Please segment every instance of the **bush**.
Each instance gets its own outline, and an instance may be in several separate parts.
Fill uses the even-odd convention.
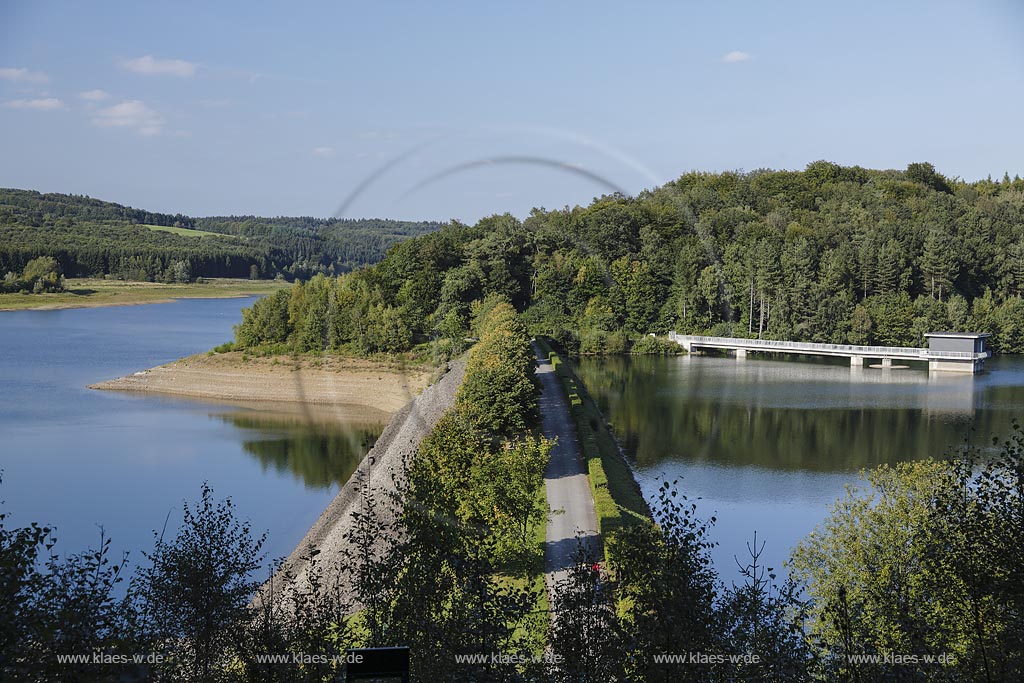
[[[634,342],[629,352],[634,355],[676,355],[680,353],[682,349],[677,343],[665,339],[652,336],[644,336]]]
[[[26,265],[20,278],[14,272],[8,272],[3,280],[1,292],[31,292],[35,294],[50,292],[65,292],[65,281],[59,264],[53,257],[42,256],[29,261]]]
[[[628,338],[624,330],[618,330],[608,334],[605,343],[605,353],[610,355],[615,354],[623,354],[626,350]]]
[[[432,361],[436,364],[446,363],[461,354],[466,348],[466,343],[461,339],[453,339],[441,337],[432,341],[429,346],[429,355]]]
[[[563,328],[556,331],[551,340],[553,346],[558,349],[571,356],[580,354],[581,350],[580,337],[571,331]]]
[[[578,352],[583,355],[600,355],[605,353],[607,346],[607,333],[596,330],[589,330],[582,333],[579,340],[579,345]]]
[[[152,563],[138,573],[132,585],[146,629],[143,636],[153,650],[170,647],[177,655],[169,658],[167,676],[179,680],[211,680],[235,658],[241,645],[239,634],[250,617],[248,602],[259,585],[252,577],[263,561],[262,549],[266,536],[253,537],[248,522],[238,522],[231,500],[214,501],[210,487],[203,485],[199,503],[193,508],[185,503],[183,524],[172,541],[158,537],[154,551],[144,556]]]
[[[590,329],[582,332],[579,341],[579,354],[586,355],[609,355],[625,353],[627,347],[628,337],[624,330],[618,330],[611,332],[595,329]]]

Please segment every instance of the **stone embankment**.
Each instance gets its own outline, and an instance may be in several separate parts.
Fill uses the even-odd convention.
[[[401,487],[406,466],[416,452],[422,439],[428,434],[446,410],[452,406],[464,374],[465,364],[464,359],[450,362],[445,375],[428,387],[396,413],[350,479],[342,488],[283,564],[272,583],[278,587],[285,586],[284,572],[294,575],[298,588],[307,585],[308,558],[311,547],[319,550],[317,560],[329,585],[336,579],[346,580],[348,573],[343,561],[351,555],[352,548],[346,537],[353,523],[353,513],[362,510],[367,494],[375,501],[374,513],[386,524],[394,521],[401,512],[401,503],[391,494]],[[380,538],[373,552],[378,556],[385,552],[390,539]]]

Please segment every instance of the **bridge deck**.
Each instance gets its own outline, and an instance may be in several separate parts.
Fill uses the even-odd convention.
[[[977,361],[990,357],[988,352],[974,353],[970,352],[936,351],[927,348],[849,345],[771,340],[678,335],[673,332],[669,334],[669,339],[689,348],[713,348],[733,350],[756,351],[850,357],[921,361]]]

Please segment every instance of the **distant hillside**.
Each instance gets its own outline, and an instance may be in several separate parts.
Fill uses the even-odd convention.
[[[928,163],[912,163],[904,170],[874,170],[817,161],[802,171],[692,172],[634,197],[603,196],[588,205],[549,211],[538,209],[522,222],[509,215],[486,217],[471,227],[453,223],[427,235],[401,242],[378,266],[333,279],[315,277],[290,296],[285,290],[263,300],[247,313],[236,337],[240,345],[286,344],[303,351],[350,348],[358,352],[403,351],[426,337],[447,338],[454,349],[472,332],[474,303],[494,294],[516,305],[534,334],[552,336],[568,349],[582,353],[618,353],[649,333],[676,332],[844,344],[921,345],[927,332],[941,330],[992,332],[991,347],[1002,353],[1024,353],[1024,180],[1008,177],[970,182],[944,176]],[[657,345],[645,340],[640,348],[658,351]]]
[[[204,277],[269,277],[307,278],[317,273],[335,274],[380,261],[389,247],[399,241],[437,229],[438,223],[401,221],[239,216],[196,218],[180,214],[156,213],[78,195],[44,194],[29,190],[0,189],[0,273],[20,271],[29,260],[41,255],[55,256],[68,277],[111,276],[136,280],[159,280]]]

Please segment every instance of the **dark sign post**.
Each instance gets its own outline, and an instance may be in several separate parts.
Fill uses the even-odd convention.
[[[385,647],[383,648],[370,648],[350,649],[346,651],[346,682],[377,683],[409,683],[409,647]]]

